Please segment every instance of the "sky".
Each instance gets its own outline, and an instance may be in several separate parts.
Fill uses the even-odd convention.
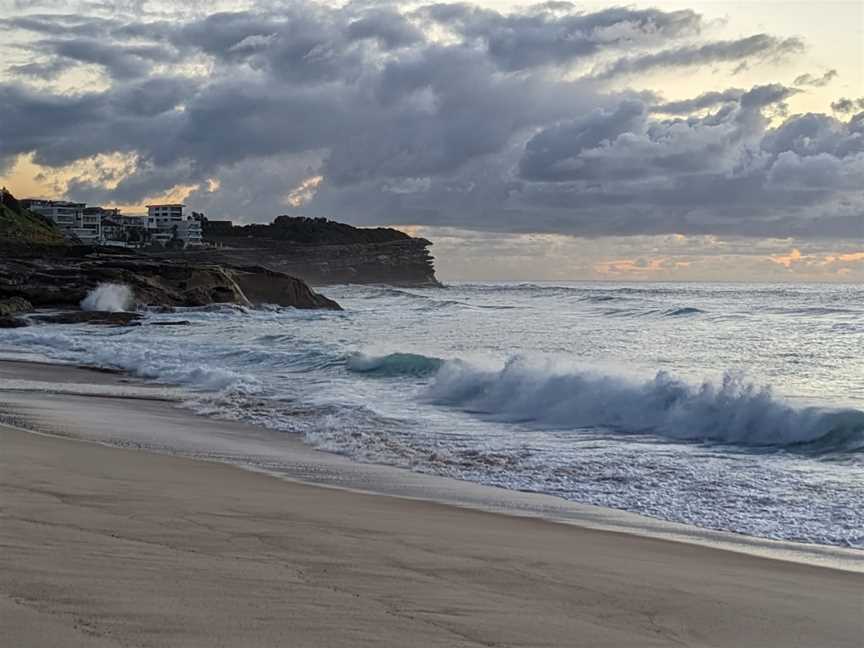
[[[864,2],[790,2],[664,1],[615,5],[601,2],[483,3],[246,1],[242,0],[0,0],[0,182],[20,197],[64,198],[140,212],[146,203],[179,200],[215,219],[267,223],[279,214],[322,216],[362,226],[390,225],[432,240],[443,280],[601,280],[864,281]]]

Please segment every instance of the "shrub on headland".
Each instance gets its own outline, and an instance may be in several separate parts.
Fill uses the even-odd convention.
[[[13,244],[60,245],[64,243],[63,235],[55,225],[43,216],[34,213],[22,207],[18,200],[4,188],[0,188],[0,243]]]

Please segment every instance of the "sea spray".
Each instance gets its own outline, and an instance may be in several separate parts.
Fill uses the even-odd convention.
[[[106,283],[101,283],[95,289],[91,290],[80,304],[81,309],[87,311],[100,311],[119,312],[128,310],[131,306],[133,302],[133,294],[131,289],[125,284]]]

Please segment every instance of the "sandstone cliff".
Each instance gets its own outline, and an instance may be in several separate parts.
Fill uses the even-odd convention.
[[[312,284],[357,283],[384,283],[396,285],[439,285],[435,275],[434,260],[428,250],[432,243],[425,239],[413,237],[392,228],[359,228],[323,219],[295,218],[280,216],[270,225],[235,226],[227,222],[205,222],[204,238],[220,246],[216,249],[183,252],[182,257],[237,265],[258,264],[299,277]]]

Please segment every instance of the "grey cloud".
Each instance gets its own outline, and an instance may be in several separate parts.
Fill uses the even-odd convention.
[[[506,14],[465,4],[439,4],[423,7],[417,13],[430,21],[447,27],[469,40],[479,40],[485,45],[490,57],[507,70],[520,70],[543,65],[561,65],[593,55],[602,50],[630,46],[639,41],[654,42],[697,33],[701,24],[701,16],[690,10],[667,12],[654,9],[638,10],[627,8],[612,8],[590,13],[571,13],[572,6],[568,3],[547,4],[534,7],[535,12]]]
[[[71,37],[92,38],[105,35],[109,29],[117,24],[111,20],[90,16],[80,16],[65,14],[38,14],[0,20],[0,26],[8,30],[19,30],[47,36],[60,37],[66,38]]]
[[[843,122],[825,114],[809,113],[792,117],[776,128],[768,132],[762,142],[762,148],[770,153],[778,155],[786,150],[802,156],[811,156],[825,153],[835,156],[844,157],[864,151],[864,130],[860,121],[853,119],[848,122]]]
[[[689,46],[664,50],[660,52],[620,59],[597,74],[597,78],[608,79],[621,75],[630,75],[658,69],[741,61],[742,59],[780,57],[802,52],[804,48],[803,41],[794,37],[782,39],[765,34],[758,34],[749,37],[730,41],[719,41],[697,46]]]
[[[99,65],[105,68],[111,76],[120,79],[129,79],[143,77],[148,73],[155,62],[170,62],[175,59],[167,48],[156,46],[121,46],[117,44],[106,44],[98,41],[84,40],[61,40],[57,41],[44,41],[37,46],[62,58],[80,62]]]
[[[88,94],[77,96],[53,95],[35,91],[20,84],[2,84],[0,88],[0,112],[4,116],[0,123],[0,152],[4,157],[34,151],[37,162],[52,166],[59,166],[81,158],[101,152],[104,142],[90,144],[80,139],[82,133],[94,125],[107,120],[107,96]],[[76,149],[70,155],[57,154],[61,150],[68,147],[71,142]]]
[[[702,94],[691,99],[659,104],[652,107],[652,112],[667,114],[688,114],[709,108],[713,108],[719,105],[740,102],[746,106],[765,106],[775,103],[781,102],[800,91],[793,88],[788,88],[780,84],[771,84],[762,86],[757,86],[748,91],[736,88],[732,88],[722,91],[714,91]]]
[[[309,211],[326,215],[354,209],[357,222],[407,222],[513,232],[552,232],[590,236],[678,233],[817,238],[864,238],[864,201],[859,190],[864,176],[864,154],[861,150],[864,119],[842,122],[825,116],[807,115],[792,117],[773,130],[761,114],[754,97],[769,98],[770,92],[753,92],[749,106],[737,105],[720,116],[653,122],[629,100],[616,109],[606,109],[543,131],[523,148],[512,146],[494,163],[470,163],[456,179],[433,178],[414,193],[393,195],[383,185],[369,182],[348,187],[325,185]],[[521,180],[508,179],[505,169],[515,163],[520,170]]]
[[[784,101],[788,98],[800,92],[793,88],[786,87],[781,84],[769,84],[754,87],[742,94],[739,101],[742,108],[747,109],[761,108]]]
[[[345,139],[335,142],[325,168],[327,175],[335,182],[343,184],[378,177],[408,177],[452,172],[471,159],[498,151],[522,128],[566,115],[566,101],[573,107],[583,104],[593,95],[587,89],[564,83],[552,86],[540,80],[497,76],[487,60],[469,48],[431,47],[416,55],[390,64],[384,68],[375,86],[376,102],[371,105],[361,102],[354,107],[367,124]]]
[[[843,98],[831,103],[831,109],[836,112],[845,114],[857,111],[864,111],[864,97],[856,99]]]
[[[350,39],[354,40],[373,39],[379,41],[385,48],[390,49],[409,46],[424,41],[425,37],[422,31],[411,23],[401,14],[393,10],[371,10],[349,24],[347,28],[347,34]]]
[[[837,70],[832,69],[827,71],[822,76],[816,76],[806,73],[796,77],[793,83],[797,86],[823,87],[829,84],[838,74]]]
[[[563,123],[541,131],[529,140],[525,147],[525,154],[520,161],[519,168],[520,175],[524,180],[545,181],[561,181],[584,177],[591,173],[579,156],[583,151],[609,144],[622,134],[643,131],[645,124],[646,108],[640,101],[625,101],[612,111],[596,110],[584,118]]]
[[[652,107],[652,112],[668,114],[688,114],[709,108],[713,108],[719,105],[738,101],[744,93],[743,89],[731,88],[723,91],[713,91],[705,93],[691,99],[669,102],[657,105]]]
[[[254,68],[266,71],[273,76],[290,83],[313,83],[328,82],[355,77],[362,71],[363,53],[347,35],[347,16],[309,7],[297,6],[274,15],[243,12],[215,14],[172,31],[170,38],[177,47],[194,47],[220,61],[235,64],[247,64]]]
[[[859,189],[864,178],[864,151],[846,156],[836,156],[829,153],[820,153],[802,156],[792,151],[783,151],[779,155],[769,171],[767,179],[770,184],[787,187],[810,189],[852,190]]]
[[[79,64],[93,64],[103,67],[110,76],[120,80],[143,78],[149,74],[154,64],[161,63],[170,63],[177,60],[177,54],[172,48],[154,44],[127,45],[91,37],[71,37],[67,35],[61,38],[43,39],[31,44],[31,54],[38,54],[38,60],[16,67],[10,68],[12,72],[48,79]]]
[[[116,114],[131,117],[152,117],[172,110],[185,103],[189,97],[195,95],[199,83],[193,79],[182,78],[159,77],[125,85],[109,95],[108,99]]]
[[[9,66],[6,71],[14,76],[29,77],[45,80],[50,80],[55,78],[75,65],[75,62],[59,58],[53,57],[24,64]]]

